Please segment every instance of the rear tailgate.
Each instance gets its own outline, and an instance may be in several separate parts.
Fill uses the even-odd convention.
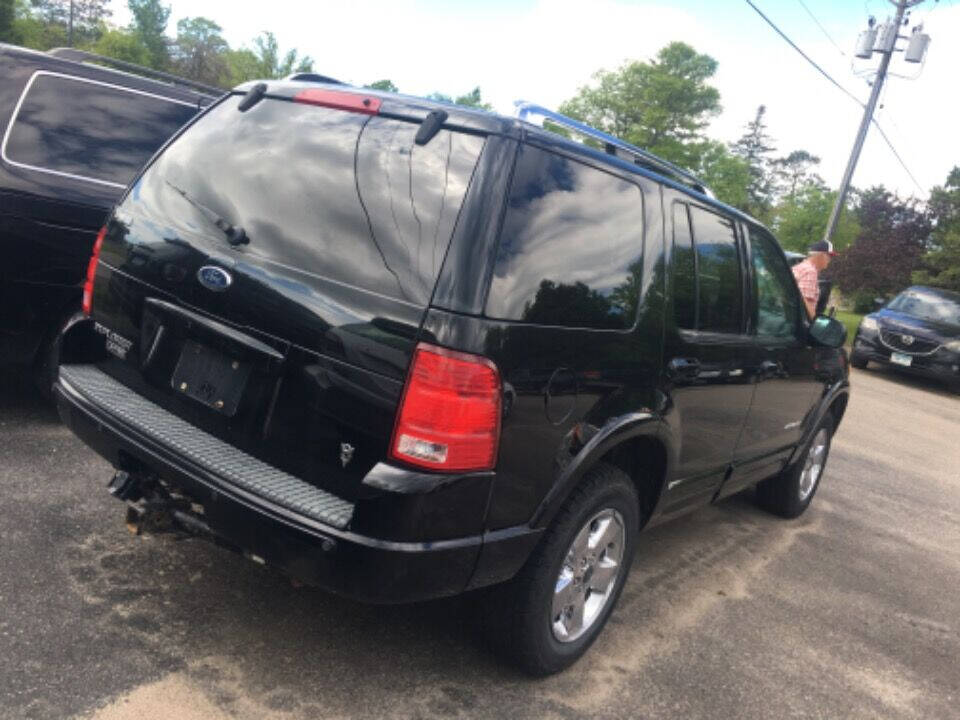
[[[242,113],[236,96],[226,99],[175,141],[136,182],[110,221],[96,276],[92,318],[114,358],[102,367],[116,379],[198,427],[286,471],[350,499],[356,499],[360,476],[385,455],[406,370],[466,191],[485,141],[481,136],[443,130],[424,146],[414,144],[418,123],[268,98]],[[229,242],[245,236],[245,245]]]

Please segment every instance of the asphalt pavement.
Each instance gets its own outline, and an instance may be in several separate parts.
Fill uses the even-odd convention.
[[[408,606],[372,608],[290,583],[272,570],[197,540],[131,536],[123,525],[123,507],[104,490],[111,469],[66,430],[21,373],[0,368],[0,718],[168,719],[419,718],[736,718],[804,717],[960,718],[960,398],[931,384],[876,370],[854,373],[852,397],[816,498],[803,518],[786,522],[758,511],[749,492],[645,533],[620,605],[592,651],[569,671],[545,680],[526,679],[487,653],[473,621],[473,597]]]

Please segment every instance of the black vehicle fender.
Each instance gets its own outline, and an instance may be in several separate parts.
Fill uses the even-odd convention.
[[[576,454],[563,466],[554,483],[543,499],[531,518],[530,527],[536,529],[544,528],[549,524],[571,494],[590,470],[600,461],[619,446],[636,438],[649,438],[664,446],[668,463],[673,454],[669,446],[669,440],[662,435],[662,420],[658,414],[650,412],[634,412],[612,418],[595,432]]]
[[[824,417],[832,408],[837,400],[843,398],[844,405],[849,395],[850,386],[847,378],[842,378],[829,386],[812,412],[808,415],[801,440],[795,448],[787,463],[787,468],[795,462],[812,435]],[[838,428],[840,418],[836,418],[834,430]]]

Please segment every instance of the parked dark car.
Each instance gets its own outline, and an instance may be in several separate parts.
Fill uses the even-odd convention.
[[[819,295],[816,310],[817,314],[822,314],[826,312],[832,290],[832,281],[821,274],[818,279]],[[785,251],[785,255],[790,265],[793,266],[803,261],[807,257],[804,254],[791,251]]]
[[[214,91],[159,72],[154,80],[102,65],[108,61],[139,73],[152,71],[65,48],[47,54],[0,43],[0,258],[0,363],[33,363],[40,383],[48,390],[53,379],[48,350],[67,317],[79,309],[82,285],[94,240],[111,207],[149,157],[181,126],[215,98]]]
[[[900,293],[877,312],[866,315],[861,321],[854,340],[850,361],[857,368],[866,368],[869,362],[873,362],[944,382],[956,392],[960,392],[960,293],[923,286],[913,286]]]
[[[826,316],[809,323],[784,254],[771,234],[754,220],[714,200],[690,174],[611,137],[541,109],[552,123],[583,133],[607,147],[607,153],[515,119],[384,93],[280,81],[240,87],[179,134],[133,184],[99,236],[87,284],[87,318],[72,324],[62,337],[57,397],[62,420],[118,469],[109,488],[127,503],[133,527],[181,527],[236,548],[299,579],[365,601],[402,603],[502,584],[485,603],[490,636],[530,673],[552,673],[572,663],[592,643],[612,611],[634,557],[638,530],[756,485],[761,505],[785,517],[799,516],[811,501],[848,399],[843,326]]]

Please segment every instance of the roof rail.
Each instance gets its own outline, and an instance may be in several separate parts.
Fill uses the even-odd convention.
[[[314,82],[330,84],[347,85],[343,81],[324,75],[312,72],[296,72],[285,77],[284,80],[293,81]]]
[[[666,176],[710,197],[715,197],[705,183],[690,172],[668,161],[618,138],[559,113],[547,109],[539,105],[524,101],[516,101],[515,106],[515,114],[518,119],[527,121],[530,116],[541,117],[553,124],[598,141],[603,144],[604,151],[615,156],[622,153],[628,161]]]
[[[58,58],[82,63],[93,62],[102,64],[117,70],[121,70],[148,78],[186,87],[216,97],[226,93],[226,89],[204,84],[167,73],[124,61],[69,47],[60,47],[49,50],[48,54]]]

